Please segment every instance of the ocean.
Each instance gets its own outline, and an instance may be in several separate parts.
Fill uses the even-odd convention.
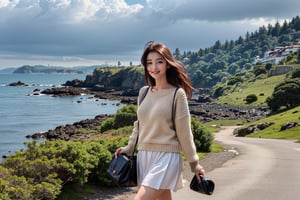
[[[0,158],[0,162],[3,161],[2,156],[5,155],[9,155],[21,149],[25,148],[24,142],[32,140],[26,138],[26,135],[47,131],[55,128],[60,125],[71,124],[81,120],[94,118],[96,115],[103,114],[114,114],[123,105],[118,105],[119,101],[106,100],[102,99],[97,101],[93,98],[88,98],[91,96],[85,95],[70,97],[54,97],[47,95],[33,95],[35,89],[42,90],[48,88],[57,87],[69,80],[77,79],[84,80],[86,75],[84,74],[0,74]],[[20,81],[29,85],[27,86],[8,86],[8,84]]]

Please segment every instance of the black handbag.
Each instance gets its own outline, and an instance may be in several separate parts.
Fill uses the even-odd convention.
[[[214,190],[215,186],[214,182],[212,180],[208,180],[205,176],[200,175],[201,180],[200,184],[198,181],[196,177],[196,175],[195,174],[190,184],[190,189],[196,192],[208,195],[212,195]]]
[[[125,154],[119,154],[116,159],[115,156],[114,156],[107,170],[108,173],[115,182],[120,186],[128,187],[132,187],[137,186],[137,175],[136,160],[136,156],[128,156]]]

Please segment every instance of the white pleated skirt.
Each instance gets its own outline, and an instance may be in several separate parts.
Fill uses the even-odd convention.
[[[183,166],[182,159],[180,153],[164,152],[143,151],[139,151],[137,155],[137,166],[138,185],[142,185],[156,189],[169,189],[175,191],[179,189],[183,188]]]

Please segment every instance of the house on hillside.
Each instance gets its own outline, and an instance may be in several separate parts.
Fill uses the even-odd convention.
[[[254,62],[255,63],[260,62],[263,64],[271,63],[273,64],[277,64],[288,55],[288,54],[297,52],[300,47],[300,39],[296,44],[288,46],[282,47],[277,47],[273,50],[270,50],[264,53],[264,57],[262,58],[257,57]]]

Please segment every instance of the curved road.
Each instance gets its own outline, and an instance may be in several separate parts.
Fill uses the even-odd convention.
[[[226,127],[215,135],[215,139],[232,147],[238,150],[239,155],[223,164],[223,166],[215,169],[207,173],[207,177],[211,179],[215,182],[216,186],[214,193],[210,196],[201,194],[194,192],[189,189],[189,183],[181,190],[172,194],[174,200],[230,200],[295,200],[300,199],[300,144],[293,141],[269,139],[249,138],[234,137],[232,134],[235,127]]]

